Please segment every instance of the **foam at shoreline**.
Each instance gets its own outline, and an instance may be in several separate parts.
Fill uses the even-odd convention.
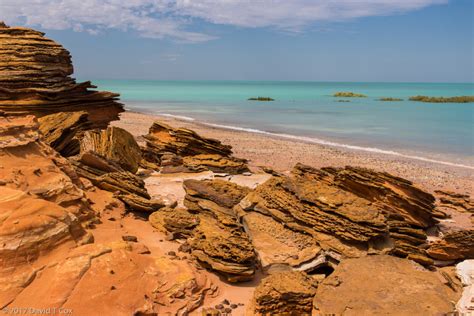
[[[207,126],[212,127],[238,131],[265,135],[300,141],[341,148],[388,155],[417,160],[427,162],[441,164],[449,166],[464,168],[474,170],[474,166],[433,159],[420,156],[401,153],[396,151],[386,150],[374,147],[366,147],[329,141],[314,137],[300,136],[288,134],[269,132],[257,129],[212,123],[197,121],[193,118],[190,117],[165,113],[153,113],[160,116],[178,119],[179,120],[190,121]]]

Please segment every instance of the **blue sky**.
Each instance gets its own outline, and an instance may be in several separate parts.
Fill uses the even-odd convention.
[[[72,53],[77,77],[84,79],[115,79],[212,80],[284,80],[349,81],[473,82],[474,66],[474,9],[472,0],[265,0],[65,0],[0,0],[0,20],[4,19],[8,24],[29,26],[45,31],[49,37],[61,42]]]

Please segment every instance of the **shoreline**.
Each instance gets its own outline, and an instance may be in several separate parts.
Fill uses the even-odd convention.
[[[350,165],[364,167],[386,172],[408,179],[428,191],[445,190],[470,194],[474,185],[474,167],[445,162],[440,163],[432,159],[401,154],[390,154],[383,152],[361,150],[356,146],[336,147],[328,142],[324,144],[313,142],[297,136],[265,132],[257,132],[249,130],[230,129],[220,125],[197,121],[186,117],[178,117],[167,114],[163,115],[144,111],[128,110],[121,115],[120,120],[111,124],[126,129],[139,139],[141,135],[147,134],[148,129],[156,119],[175,127],[182,127],[194,130],[203,136],[217,139],[232,146],[235,155],[249,160],[249,165],[255,169],[261,166],[267,166],[281,172],[288,172],[298,162],[319,168],[328,166],[339,167]]]
[[[331,140],[325,140],[318,137],[314,137],[297,135],[275,132],[271,132],[257,129],[214,123],[199,121],[193,118],[184,116],[165,113],[156,114],[150,113],[152,115],[162,116],[181,121],[193,122],[193,123],[206,126],[213,128],[258,134],[284,139],[293,140],[297,142],[312,143],[320,145],[333,147],[379,154],[395,156],[405,158],[427,162],[444,165],[469,169],[474,171],[474,166],[447,161],[439,160],[427,157],[420,156],[413,154],[408,154],[397,151],[388,150],[375,147],[367,147],[336,142]]]
[[[362,138],[348,138],[347,136],[341,137],[319,133],[315,135],[286,132],[287,131],[261,129],[252,127],[244,127],[230,123],[224,123],[213,120],[212,117],[206,118],[195,118],[184,115],[158,112],[153,109],[144,108],[133,106],[133,108],[126,107],[127,112],[137,113],[174,119],[179,121],[192,122],[196,124],[214,128],[259,134],[274,137],[308,143],[312,143],[347,150],[363,151],[364,152],[388,155],[456,167],[466,168],[474,171],[474,156],[466,153],[450,153],[446,148],[446,151],[436,151],[427,147],[419,146],[414,147],[409,145],[403,144],[390,145],[389,143],[382,143],[374,144],[373,140]]]

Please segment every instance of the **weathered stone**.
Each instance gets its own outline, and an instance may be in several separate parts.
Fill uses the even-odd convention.
[[[209,170],[218,173],[236,174],[240,174],[248,171],[247,161],[245,159],[241,159],[233,157],[227,157],[219,155],[211,154],[200,154],[202,155],[188,156],[183,158],[183,166],[192,172],[200,172]]]
[[[0,117],[0,179],[5,182],[6,187],[23,191],[34,196],[57,204],[65,208],[81,220],[89,219],[94,216],[88,204],[84,199],[84,192],[79,188],[83,185],[79,182],[78,176],[68,161],[40,140],[37,121],[33,116],[21,117],[10,117]]]
[[[122,241],[106,244],[91,244],[72,249],[60,256],[51,257],[46,264],[32,266],[21,274],[0,273],[0,305],[13,308],[31,305],[40,310],[44,309],[69,311],[81,315],[107,314],[118,315],[188,315],[199,306],[208,294],[212,294],[215,289],[211,282],[204,274],[185,262],[173,260],[162,256],[144,255],[140,253],[139,248]],[[96,293],[91,296],[91,289]]]
[[[311,277],[302,272],[292,271],[294,272],[286,272],[276,273],[265,278],[261,282],[255,290],[253,301],[255,315],[311,315],[313,304],[313,298],[316,292],[317,284]]]
[[[80,145],[79,141],[76,137],[82,132],[86,130],[90,127],[90,123],[88,120],[88,113],[85,111],[81,111],[77,112],[61,112],[44,116],[39,118],[39,129],[45,142],[65,157],[72,156],[78,154],[80,150]]]
[[[105,130],[99,131],[94,130],[85,132],[81,140],[81,150],[79,155],[75,157],[71,157],[70,161],[76,168],[77,173],[81,176],[91,181],[95,186],[108,191],[116,193],[116,197],[123,201],[132,210],[143,212],[154,212],[167,204],[162,200],[152,199],[146,190],[144,181],[139,177],[134,174],[138,169],[141,159],[141,152],[139,147],[131,134],[120,128],[114,127],[110,127]]]
[[[199,217],[199,223],[193,231],[192,237],[188,239],[194,257],[204,265],[222,274],[231,282],[245,281],[254,278],[256,259],[252,244],[232,208],[246,195],[249,189],[227,181],[219,180],[206,180],[202,181],[192,180],[185,180],[184,185],[187,194],[184,203],[188,210]]]
[[[320,170],[298,164],[289,176],[275,176],[260,186],[241,201],[240,206],[243,210],[242,216],[244,223],[255,213],[264,214],[265,218],[258,215],[261,219],[277,222],[266,226],[277,226],[280,222],[280,228],[271,232],[293,237],[288,240],[296,238],[296,234],[304,234],[312,237],[315,242],[313,252],[307,253],[303,256],[317,258],[315,262],[319,262],[320,256],[314,253],[320,247],[324,253],[334,259],[364,256],[368,253],[390,253],[403,257],[414,254],[418,262],[431,262],[421,245],[426,243],[426,233],[422,230],[438,222],[432,217],[434,197],[412,186],[410,182],[383,173],[379,173],[365,169],[348,167],[344,169],[327,168]],[[289,257],[284,262],[294,267],[296,262]],[[259,230],[259,235],[265,230]]]
[[[80,150],[81,154],[89,153],[93,153],[102,157],[120,166],[125,170],[133,173],[137,172],[141,158],[141,151],[133,136],[128,132],[123,129],[116,127],[109,127],[105,130],[97,131],[97,130],[85,132],[80,144]]]
[[[159,230],[169,232],[173,234],[172,238],[187,238],[186,244],[191,253],[202,265],[220,273],[230,282],[236,282],[249,280],[253,278],[255,271],[256,257],[249,239],[233,210],[234,206],[249,192],[249,188],[241,187],[231,182],[220,180],[184,180],[184,186],[186,193],[184,204],[188,209],[177,208],[173,210],[169,208],[153,213],[149,219],[152,225]]]
[[[157,121],[150,127],[149,134],[145,135],[146,145],[146,154],[161,156],[164,153],[170,152],[182,156],[190,156],[202,154],[215,154],[225,156],[232,155],[231,146],[221,144],[218,140],[202,137],[192,130],[181,128],[176,129],[163,123]]]
[[[231,156],[232,153],[231,146],[222,144],[220,141],[203,137],[191,130],[180,128],[176,129],[157,121],[151,127],[148,134],[144,136],[146,143],[146,147],[142,148],[144,160],[148,162],[157,171],[161,165],[163,173],[191,172],[212,171],[222,173],[237,174],[248,171],[247,160],[236,158]]]
[[[461,194],[453,192],[448,191],[436,190],[435,192],[439,200],[439,204],[444,207],[452,209],[458,211],[463,212],[474,213],[474,200],[470,198],[470,196],[466,194]]]
[[[465,260],[461,262],[456,265],[456,273],[458,277],[461,281],[462,287],[462,294],[459,300],[456,305],[456,311],[461,315],[469,315],[474,309],[474,303],[473,299],[474,295],[474,260],[470,259],[471,260]]]
[[[178,238],[186,238],[191,236],[195,227],[199,224],[199,218],[197,215],[189,213],[186,209],[180,208],[173,209],[173,208],[166,207],[156,212],[152,213],[149,217],[149,221],[152,226],[162,232],[169,232],[173,235],[173,239]]]
[[[42,254],[48,252],[62,244],[67,244],[74,245],[86,240],[86,237],[90,238],[81,226],[78,219],[64,208],[52,202],[33,197],[20,190],[12,189],[2,186],[0,189],[0,270],[34,261]]]
[[[38,123],[34,116],[16,117],[0,116],[0,148],[4,149],[7,148],[16,147],[26,145],[30,143],[36,142],[39,138],[38,127]]]
[[[437,260],[443,260],[447,261],[451,260],[455,260],[474,259],[474,230],[461,230],[448,233],[444,235],[442,239],[431,244],[427,251],[428,255],[433,258]]]
[[[315,315],[327,315],[331,314],[340,315],[427,315],[449,314],[454,311],[454,303],[459,298],[460,294],[445,284],[443,275],[426,270],[412,261],[384,255],[378,255],[361,258],[344,260],[339,264],[334,272],[319,285],[314,300]]]
[[[242,218],[242,221],[246,231],[249,235],[258,257],[263,270],[267,271],[274,266],[287,265],[295,269],[301,268],[310,270],[317,267],[317,264],[313,266],[308,266],[322,253],[321,248],[317,242],[311,235],[289,229],[279,222],[270,217],[257,212],[246,213]],[[326,263],[325,259],[321,264]],[[306,268],[304,264],[309,264]]]
[[[117,102],[118,94],[89,90],[96,87],[89,82],[77,83],[70,76],[73,72],[70,53],[57,43],[44,37],[44,33],[21,27],[0,27],[0,110],[11,115],[21,115],[32,114],[39,117],[60,112],[88,111],[91,127],[106,127],[110,121],[118,119],[118,114],[123,111],[123,106]]]

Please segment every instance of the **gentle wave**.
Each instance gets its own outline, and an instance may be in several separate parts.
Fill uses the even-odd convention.
[[[159,115],[167,117],[174,118],[187,121],[195,121],[195,119],[190,117],[178,115],[176,115],[165,113],[159,113],[161,114],[157,114]]]
[[[415,155],[404,154],[399,152],[372,147],[366,147],[333,142],[313,137],[299,136],[288,134],[268,132],[266,131],[250,128],[239,127],[235,126],[203,122],[197,123],[213,127],[231,130],[247,132],[266,135],[295,140],[342,148],[369,152],[389,155],[412,159],[451,166],[465,168],[474,170],[474,166],[454,163],[446,161],[438,160]],[[158,115],[180,119],[188,121],[195,121],[195,119],[190,117],[168,114],[158,113]]]

